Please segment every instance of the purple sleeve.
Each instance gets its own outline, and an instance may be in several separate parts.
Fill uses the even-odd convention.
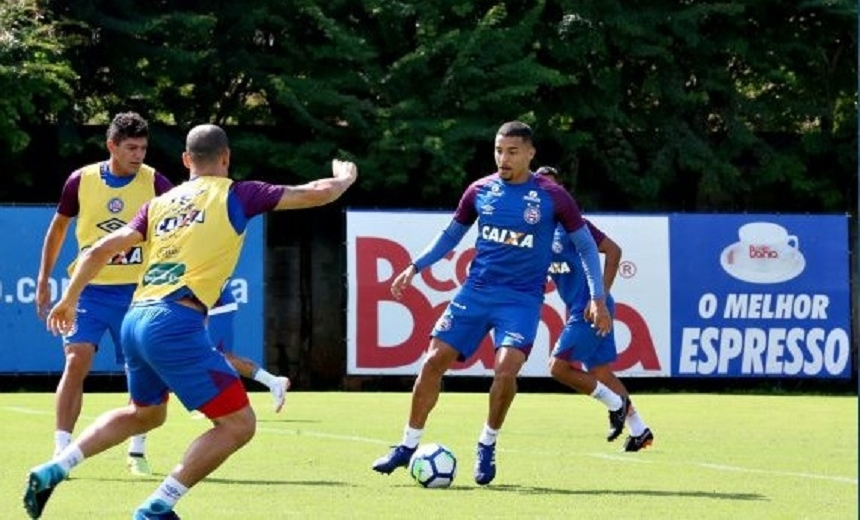
[[[80,183],[81,170],[77,170],[70,175],[64,185],[56,212],[69,218],[78,216],[80,208],[78,195]]]
[[[129,227],[143,235],[143,239],[146,240],[147,236],[148,222],[148,210],[150,203],[145,202],[134,217],[126,226]]]
[[[156,171],[154,179],[154,191],[156,196],[160,195],[168,191],[174,187],[172,183],[165,176]]]
[[[584,219],[585,222],[596,244],[599,246],[602,241],[606,238],[606,234],[601,230],[594,225],[590,220]]]
[[[471,184],[465,191],[462,196],[453,217],[456,222],[465,226],[471,226],[477,219],[478,215],[475,203],[480,183],[484,179]]]
[[[561,224],[567,233],[575,232],[585,224],[580,210],[577,204],[570,194],[561,186],[548,179],[542,179],[538,176],[538,181],[543,188],[546,189],[554,203],[556,220]]]
[[[280,185],[275,185],[260,181],[236,181],[232,188],[233,193],[237,198],[243,210],[246,218],[250,218],[267,212],[276,208],[287,187]]]

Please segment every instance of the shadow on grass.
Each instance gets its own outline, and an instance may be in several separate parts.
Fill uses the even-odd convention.
[[[278,485],[311,486],[326,487],[357,487],[356,485],[346,482],[338,481],[316,480],[290,480],[286,479],[280,480],[250,480],[236,479],[214,478],[206,478],[201,482],[206,484],[247,485],[265,485],[263,486]]]
[[[704,491],[681,491],[647,490],[611,489],[564,489],[511,485],[487,486],[488,491],[513,492],[524,494],[547,494],[570,495],[611,495],[628,496],[632,495],[656,497],[705,498],[720,500],[759,501],[769,501],[766,496],[756,493],[731,493]]]

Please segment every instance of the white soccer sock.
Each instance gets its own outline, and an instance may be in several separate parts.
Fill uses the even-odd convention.
[[[609,409],[614,411],[619,409],[623,404],[622,398],[599,381],[597,380],[595,390],[589,395],[592,397],[606,405]]]
[[[171,476],[167,476],[163,481],[156,491],[149,497],[148,502],[156,500],[161,500],[173,508],[180,498],[188,492],[188,488]]]
[[[131,437],[128,449],[128,455],[134,455],[145,456],[145,448],[146,434],[139,434]]]
[[[647,427],[635,407],[630,413],[629,411],[626,421],[628,427],[632,436],[637,436],[642,435]]]
[[[258,367],[253,376],[253,379],[263,384],[271,389],[274,385],[278,384],[277,377],[262,368],[263,367]]]
[[[76,443],[71,443],[64,448],[61,452],[54,457],[53,461],[59,465],[68,473],[76,466],[82,462],[85,458],[79,447]]]
[[[72,434],[69,432],[61,430],[56,430],[54,435],[55,441],[55,446],[54,455],[56,456],[72,442]]]
[[[490,446],[495,444],[500,431],[495,429],[490,428],[487,424],[485,424],[482,431],[478,442],[486,446]]]
[[[421,438],[423,434],[423,429],[418,429],[412,428],[407,425],[404,429],[401,445],[411,448],[417,447],[420,442]]]

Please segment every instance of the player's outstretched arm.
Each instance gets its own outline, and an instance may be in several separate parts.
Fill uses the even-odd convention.
[[[75,323],[77,302],[84,287],[95,277],[114,255],[126,250],[143,241],[144,237],[140,232],[128,226],[124,226],[95,242],[92,247],[81,253],[65,293],[50,311],[46,323],[49,330],[56,334],[67,334],[72,331]]]
[[[275,210],[300,209],[321,206],[332,202],[339,198],[355,181],[358,175],[357,166],[352,162],[335,159],[332,162],[332,177],[313,181],[302,185],[294,186],[287,186]]]

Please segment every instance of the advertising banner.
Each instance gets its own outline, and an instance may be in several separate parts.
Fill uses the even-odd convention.
[[[412,287],[400,302],[389,293],[392,280],[450,222],[451,212],[373,212],[349,211],[347,217],[347,277],[349,284],[347,322],[348,374],[410,375],[417,372],[434,324],[465,279],[469,263],[474,256],[475,226],[471,229],[453,252],[414,278]],[[624,376],[668,376],[670,368],[670,292],[668,217],[662,216],[589,215],[589,219],[623,247],[623,259],[612,293],[616,301],[615,332],[619,356],[614,366]],[[566,321],[564,306],[550,282],[548,287],[535,346],[521,374],[527,377],[546,377],[549,354]],[[488,375],[492,373],[494,354],[489,336],[473,357],[455,366],[452,375]]]
[[[6,235],[0,245],[0,373],[59,373],[63,371],[64,357],[61,338],[55,337],[46,330],[44,322],[38,318],[35,305],[36,284],[44,236],[55,211],[55,207],[25,206],[0,206],[0,225]],[[264,222],[262,217],[251,220],[248,226],[244,248],[233,279],[229,282],[239,306],[235,319],[236,338],[234,352],[257,361],[263,361],[263,290]],[[52,302],[56,301],[68,282],[67,267],[75,257],[74,223],[69,229],[61,252],[49,282]],[[123,367],[116,365],[113,353],[114,349],[110,334],[106,334],[101,343],[92,368],[93,373],[122,373]]]
[[[851,377],[850,287],[849,280],[848,222],[846,216],[764,215],[684,215],[672,217],[671,231],[672,293],[672,374],[679,376],[780,377]]]
[[[594,214],[587,217],[623,248],[622,261],[612,292],[616,302],[614,328],[619,357],[612,368],[625,377],[850,377],[851,364],[847,218],[842,216],[696,215],[620,215]],[[399,302],[390,294],[390,283],[450,221],[451,212],[395,212],[349,211],[347,215],[347,372],[354,375],[415,375],[434,324],[463,282],[474,254],[475,226],[469,232],[452,253],[414,278],[413,285]],[[546,366],[550,352],[567,318],[562,304],[549,281],[535,346],[521,374],[527,377],[548,377]],[[492,375],[493,350],[489,335],[473,357],[455,366],[451,375]]]

